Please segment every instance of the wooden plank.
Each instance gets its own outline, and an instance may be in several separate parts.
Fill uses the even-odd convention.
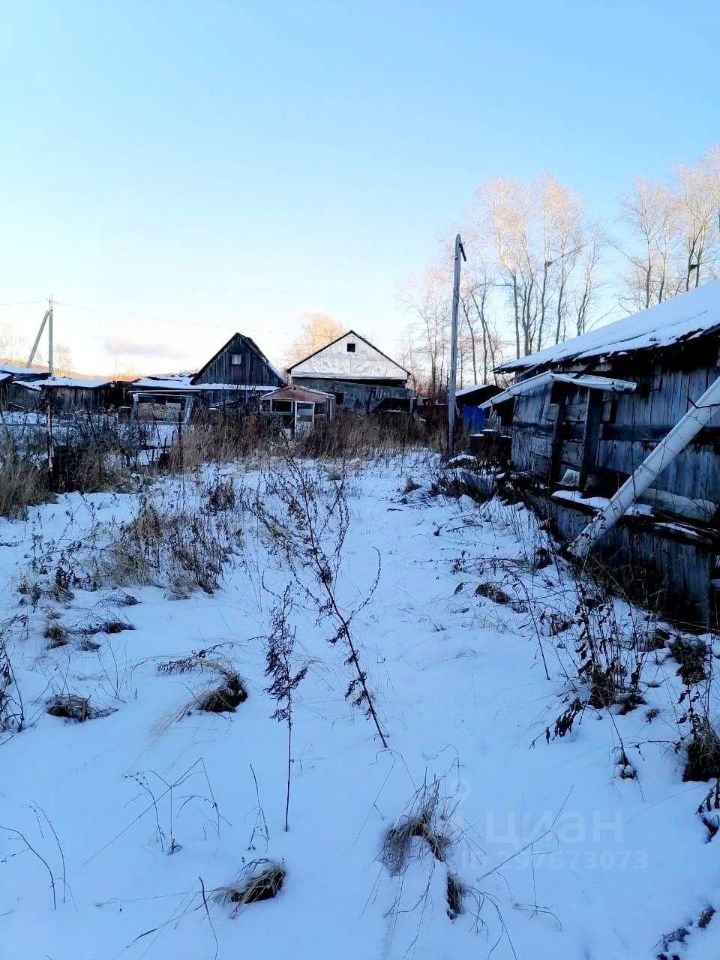
[[[598,450],[599,428],[603,402],[601,394],[595,391],[588,391],[587,407],[582,445],[582,453],[580,469],[580,479],[579,486],[582,491],[587,481],[589,471],[596,463]]]
[[[567,397],[567,390],[563,389],[558,389],[558,399],[557,410],[552,439],[550,462],[550,466],[548,476],[548,481],[550,485],[559,481],[560,459],[564,414]]]

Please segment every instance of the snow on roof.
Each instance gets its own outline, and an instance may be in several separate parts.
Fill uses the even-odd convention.
[[[149,376],[133,381],[132,386],[140,388],[165,389],[175,389],[184,388],[190,386],[193,374],[180,374],[176,375],[170,374],[171,375]]]
[[[495,395],[479,405],[481,409],[488,409],[502,404],[522,394],[529,393],[543,389],[550,383],[561,382],[587,389],[595,389],[605,392],[618,393],[626,393],[635,391],[637,384],[631,381],[595,375],[567,374],[556,372],[547,371],[511,384],[506,390]]]
[[[503,364],[497,368],[499,372],[516,372],[573,359],[586,359],[669,346],[682,341],[696,338],[720,328],[720,281],[716,280],[627,318],[614,322],[585,334],[527,356]]]
[[[484,384],[475,384],[464,387],[456,390],[456,397],[460,397],[474,392],[479,390],[483,390],[494,385],[482,383]]]
[[[15,380],[13,383],[13,388],[17,387],[29,390],[40,392],[41,388],[40,384],[43,381],[35,380]]]
[[[7,380],[11,379],[11,374],[0,371],[0,383],[4,382]]]
[[[2,363],[0,366],[0,372],[9,374],[15,376],[30,376],[43,377],[47,375],[50,371],[37,368],[20,366]]]
[[[340,380],[407,379],[410,373],[363,337],[351,330],[288,368],[293,377],[302,378]]]
[[[222,391],[242,393],[253,392],[260,392],[267,393],[277,388],[273,385],[210,383],[193,384],[190,377],[147,377],[134,381],[131,386],[134,390],[166,392],[197,393],[209,391]]]
[[[323,391],[314,390],[296,386],[289,386],[276,389],[265,397],[264,400],[284,400],[303,403],[304,402],[319,403],[324,402],[329,398],[334,397],[334,395]]]
[[[86,379],[67,377],[49,377],[45,379],[36,381],[35,384],[42,389],[67,388],[77,388],[94,389],[110,385],[112,381],[105,379]]]

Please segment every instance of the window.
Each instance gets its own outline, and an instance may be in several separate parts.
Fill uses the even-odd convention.
[[[348,342],[346,346],[346,349],[348,353],[355,353],[356,349],[356,344],[353,342]]]
[[[243,358],[242,354],[235,353],[231,355],[231,366],[241,366]]]
[[[314,403],[298,402],[296,406],[296,423],[313,423],[315,407]]]
[[[344,392],[337,392],[337,390],[334,394],[336,401],[337,406],[344,406]]]

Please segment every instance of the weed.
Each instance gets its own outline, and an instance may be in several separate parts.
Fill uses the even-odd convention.
[[[678,674],[686,685],[697,684],[707,678],[707,671],[706,666],[709,655],[709,647],[703,640],[678,637],[670,645],[670,654],[679,663]]]
[[[457,875],[449,872],[447,875],[446,884],[447,914],[451,920],[455,920],[458,916],[464,912],[464,906],[463,901],[466,891],[463,883]]]
[[[404,871],[412,848],[412,840],[421,839],[437,861],[444,862],[453,840],[447,832],[446,817],[440,806],[439,781],[435,780],[430,786],[426,785],[416,794],[411,811],[387,832],[381,854],[381,860],[392,876],[396,876]]]

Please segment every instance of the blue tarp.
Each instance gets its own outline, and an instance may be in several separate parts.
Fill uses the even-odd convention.
[[[465,428],[469,433],[478,433],[483,429],[485,422],[485,412],[478,407],[468,406],[462,407],[462,417]]]

